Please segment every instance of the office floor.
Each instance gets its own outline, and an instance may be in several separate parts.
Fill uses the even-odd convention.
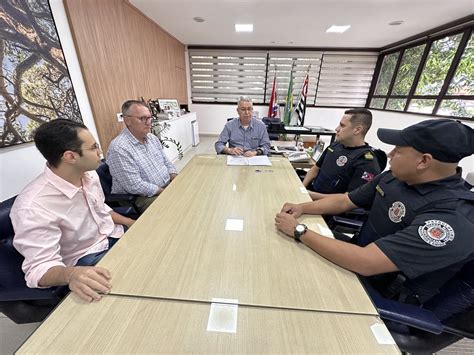
[[[41,323],[35,323],[23,325],[16,324],[2,314],[0,312],[0,355],[12,354],[39,325]],[[201,136],[199,145],[191,148],[185,152],[183,159],[175,163],[179,172],[191,160],[194,155],[199,154],[214,154],[214,143],[217,137],[213,136]],[[437,354],[456,355],[461,355],[474,354],[474,340],[467,339],[454,344],[440,352]]]

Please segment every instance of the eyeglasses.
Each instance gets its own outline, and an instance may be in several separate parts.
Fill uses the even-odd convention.
[[[98,143],[94,143],[92,147],[90,148],[81,149],[82,151],[85,150],[96,150],[96,151],[101,149]]]
[[[253,112],[253,108],[245,109],[239,108],[239,111],[244,112]]]
[[[137,118],[143,123],[151,122],[151,121],[153,117],[151,116],[137,116],[129,115],[125,115],[125,117],[132,117]]]

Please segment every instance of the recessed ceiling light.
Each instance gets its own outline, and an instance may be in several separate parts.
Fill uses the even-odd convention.
[[[277,43],[274,41],[269,42],[272,44],[273,44]]]
[[[201,23],[205,21],[205,19],[201,17],[194,17],[193,20],[198,23]]]
[[[294,42],[293,41],[289,41],[288,44],[293,44]]]
[[[238,32],[253,32],[253,24],[235,24],[235,31]]]
[[[339,25],[331,25],[326,31],[326,33],[342,33],[348,30],[351,26],[349,25],[337,26]]]
[[[402,20],[398,20],[394,21],[387,23],[392,26],[397,26],[402,24],[405,22]]]

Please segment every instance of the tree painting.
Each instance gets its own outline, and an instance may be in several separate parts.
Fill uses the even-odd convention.
[[[0,83],[0,148],[23,143],[31,141],[34,130],[43,123],[58,118],[67,118],[75,121],[82,122],[81,116],[55,26],[49,5],[47,0],[2,0],[0,4],[0,60],[1,64]]]

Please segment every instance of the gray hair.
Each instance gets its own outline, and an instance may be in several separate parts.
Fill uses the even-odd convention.
[[[145,102],[137,100],[126,100],[122,105],[121,110],[122,112],[122,116],[126,116],[130,114],[131,107],[134,105],[137,105],[149,108],[147,104]]]
[[[253,104],[252,99],[246,96],[240,96],[239,101],[238,99],[238,104],[240,104],[240,102],[251,102],[249,103]]]

